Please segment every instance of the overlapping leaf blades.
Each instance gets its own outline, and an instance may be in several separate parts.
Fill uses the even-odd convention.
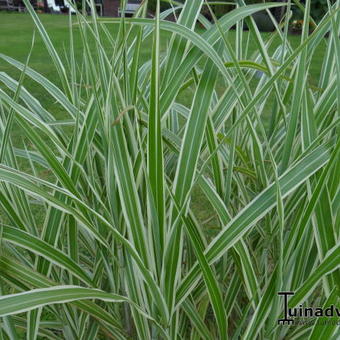
[[[265,42],[249,17],[252,13],[278,4],[239,5],[202,33],[195,32],[195,24],[204,3],[199,1],[185,1],[178,23],[161,20],[158,5],[156,20],[144,19],[146,1],[134,19],[101,20],[93,13],[90,19],[78,12],[70,31],[77,31],[83,46],[83,59],[76,63],[72,46],[69,59],[70,73],[33,9],[26,3],[60,78],[61,89],[31,68],[1,54],[0,58],[34,80],[62,106],[71,129],[63,131],[63,123],[42,107],[36,98],[7,74],[0,74],[0,80],[7,89],[0,89],[0,139],[7,142],[0,170],[1,247],[0,268],[0,335],[16,338],[23,326],[22,317],[27,317],[27,339],[36,339],[38,335],[54,338],[44,327],[46,323],[64,339],[112,338],[159,339],[181,338],[185,339],[243,337],[247,339],[281,338],[298,335],[300,329],[278,328],[277,321],[282,311],[276,294],[278,289],[297,291],[290,305],[306,302],[310,305],[336,303],[339,290],[339,192],[339,116],[337,91],[340,77],[338,61],[340,16],[338,0],[310,36],[305,27],[299,48],[291,49],[286,33],[277,31]],[[227,32],[235,23],[237,40],[244,34],[240,21],[248,18],[249,38],[255,40],[260,50],[252,56],[239,40],[236,54],[230,48]],[[313,52],[322,45],[326,47],[319,84],[305,86]],[[9,111],[31,144],[25,149],[17,148],[6,131]],[[322,332],[315,326],[300,331],[314,339],[321,334],[332,335],[337,329],[329,326]],[[142,60],[142,50],[152,32],[153,46],[148,60]],[[207,227],[199,217],[203,205],[215,222]],[[162,48],[163,29],[173,36],[166,48]],[[280,46],[272,53],[271,45],[276,35]],[[110,29],[119,22],[118,36],[111,35]],[[202,192],[200,209],[194,199],[198,191]],[[189,105],[183,106],[183,93],[189,93]],[[305,19],[308,23],[310,1],[306,2]],[[41,168],[48,169],[48,177],[41,177]],[[103,37],[115,45],[107,48]]]

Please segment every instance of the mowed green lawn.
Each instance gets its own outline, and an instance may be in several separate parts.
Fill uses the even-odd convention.
[[[0,52],[18,60],[24,62],[30,49],[34,28],[33,22],[28,14],[0,12]],[[69,40],[68,15],[56,15],[42,14],[40,18],[51,38],[57,50],[63,54],[68,53]],[[47,52],[40,37],[36,34],[34,47],[29,66],[41,73],[51,80],[56,80],[56,74]],[[317,85],[317,80],[320,74],[321,62],[324,53],[324,49],[320,48],[313,57],[312,67],[310,71],[313,84]],[[80,63],[82,53],[80,37],[77,33],[78,31],[76,26],[74,26],[76,55]],[[0,59],[0,70],[15,75],[14,70]],[[300,36],[295,35],[290,35],[290,41],[293,47],[299,46]],[[118,24],[111,24],[107,26],[114,37],[118,30]],[[149,58],[150,48],[148,41],[144,44],[143,49],[145,58]],[[233,46],[235,43],[235,32],[231,30],[228,34],[228,38]],[[250,55],[256,48],[254,41],[250,38],[249,45],[249,49]],[[162,42],[165,47],[169,38],[169,34],[164,32]],[[271,33],[263,33],[264,38],[269,37]],[[278,43],[274,43],[271,50],[273,50]],[[39,90],[36,89],[35,93],[39,94]],[[248,42],[244,38],[244,45]],[[107,42],[107,48],[111,48]],[[245,37],[249,36],[246,31]]]
[[[22,13],[12,13],[0,12],[0,53],[7,55],[20,61],[25,62],[30,49],[33,35],[35,28],[30,15]],[[49,35],[55,47],[64,60],[67,68],[67,60],[66,56],[69,52],[69,44],[70,40],[69,29],[69,19],[68,15],[59,15],[41,14],[39,16]],[[33,51],[29,63],[30,67],[42,74],[58,85],[58,79],[56,70],[52,64],[46,48],[38,33],[36,32]],[[62,113],[52,99],[34,82],[27,78],[24,83],[25,87],[37,98],[46,109],[54,113],[58,118],[62,118]],[[321,70],[321,61],[323,57],[325,49],[319,48],[313,57],[310,72],[309,82],[317,87],[319,77]],[[82,47],[81,38],[76,24],[73,26],[76,60],[79,66],[81,66],[82,56]],[[248,46],[248,54],[242,59],[251,59],[251,55],[256,51],[256,47],[254,39],[248,39],[250,35],[246,31],[243,37],[243,43],[244,49]],[[19,78],[19,72],[2,60],[0,58],[0,72],[5,72],[17,79]],[[151,58],[151,36],[143,44],[141,63]],[[183,104],[190,106],[191,100],[191,91],[185,91],[180,99]],[[297,35],[290,35],[290,43],[294,49],[298,46],[301,38]],[[114,38],[118,31],[118,24],[108,24],[106,26]],[[165,47],[169,40],[170,36],[169,32],[162,32],[161,44]],[[231,30],[228,33],[228,38],[233,47],[235,45],[235,31]],[[269,53],[273,53],[279,42],[277,37],[269,49]],[[108,40],[104,38],[103,43],[109,51],[112,47]],[[270,37],[272,33],[262,33],[264,40]],[[72,17],[74,23],[76,23],[76,18]],[[202,31],[201,27],[197,32]]]
[[[20,61],[25,62],[31,47],[35,26],[29,14],[17,14],[0,12],[0,53],[7,55]],[[70,42],[68,15],[54,15],[44,14],[39,16],[57,50],[66,62],[66,55],[69,50],[69,40]],[[53,65],[44,44],[37,31],[36,31],[33,51],[29,63],[30,67],[42,74],[58,85],[58,79],[56,70]],[[24,83],[31,93],[39,99],[45,108],[53,112],[58,110],[54,104],[42,89],[33,82],[26,78]],[[75,51],[78,64],[81,64],[82,55],[81,40],[76,27],[74,28],[75,40]],[[19,73],[7,63],[0,59],[0,72],[6,72],[18,79]],[[116,30],[116,25],[110,25],[112,30]]]

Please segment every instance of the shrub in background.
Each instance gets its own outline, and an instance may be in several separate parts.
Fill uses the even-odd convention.
[[[315,21],[319,22],[326,13],[327,13],[328,9],[328,1],[326,0],[315,0],[311,1],[311,16]],[[303,12],[297,6],[293,6],[292,8],[293,12],[293,18],[296,19],[303,19]],[[333,5],[335,2],[335,0],[329,0],[329,3]],[[306,2],[304,1],[300,1],[300,3],[304,4]]]
[[[314,0],[312,1],[311,2],[311,6],[310,10],[311,12],[311,16],[315,21],[319,22],[326,13],[327,13],[328,9],[328,1],[326,0]],[[293,18],[295,20],[299,20],[303,19],[303,10],[302,12],[300,8],[299,10],[298,4],[300,4],[305,5],[306,1],[304,0],[291,0],[292,4]],[[264,3],[273,2],[288,2],[285,0],[281,0],[283,1],[277,0],[246,0],[244,1],[248,4]],[[329,2],[332,6],[335,2],[335,0],[330,0]],[[275,12],[275,10],[272,11]]]
[[[212,11],[214,13],[215,17],[219,19],[220,18],[224,15],[236,7],[234,5],[226,4],[222,4],[222,2],[221,2],[217,5],[210,5],[210,10],[204,3],[201,13],[207,18],[211,21],[213,21],[213,19],[210,11]],[[210,2],[214,3],[214,1],[208,1],[208,3]]]
[[[148,10],[154,13],[156,12],[157,0],[148,0]],[[170,2],[169,0],[161,0],[160,3],[160,10],[163,11],[171,7]],[[180,0],[178,1],[175,2],[183,2]]]

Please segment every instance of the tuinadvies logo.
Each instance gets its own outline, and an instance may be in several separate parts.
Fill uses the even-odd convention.
[[[332,318],[332,320],[335,324],[340,325],[340,308],[333,305],[327,306],[326,308],[316,307],[305,307],[300,304],[299,307],[291,308],[288,307],[288,297],[294,295],[294,292],[278,292],[278,296],[283,296],[284,300],[284,318],[278,320],[278,324],[285,325],[293,325],[296,323],[296,319],[309,318],[316,320],[320,318]]]

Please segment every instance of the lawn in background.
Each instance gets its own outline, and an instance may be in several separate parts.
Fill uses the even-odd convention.
[[[0,12],[0,52],[16,59],[24,63],[30,48],[34,27],[33,21],[28,14],[20,13],[12,13]],[[40,18],[51,38],[51,39],[58,51],[68,53],[69,40],[68,15],[59,15],[41,14]],[[35,36],[35,45],[30,62],[31,67],[44,75],[52,81],[57,79],[54,67],[50,63],[50,59],[42,41],[38,35]],[[320,74],[321,62],[324,54],[324,50],[320,48],[314,55],[311,71],[313,85],[316,84]],[[80,39],[76,25],[74,26],[76,54],[80,61],[82,52]],[[15,75],[14,70],[7,64],[0,60],[0,70]],[[293,47],[299,46],[300,36],[296,35],[290,35],[290,41]],[[235,32],[231,30],[228,34],[228,38],[233,46],[235,41]],[[118,30],[118,25],[114,24],[106,25],[114,35]],[[144,54],[146,58],[149,57],[150,47],[144,44]],[[163,39],[162,43],[164,47],[168,40],[169,34],[163,33]],[[256,47],[252,39],[250,42],[250,52],[255,51]],[[264,38],[269,37],[270,33],[262,33]],[[35,92],[39,95],[39,88]],[[108,49],[110,43],[106,42]],[[243,43],[246,44],[246,38]],[[73,18],[74,23],[76,18]]]

